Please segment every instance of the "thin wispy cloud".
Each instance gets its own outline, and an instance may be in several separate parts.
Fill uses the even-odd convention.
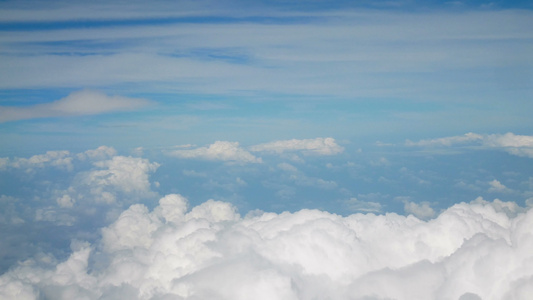
[[[198,159],[211,160],[230,161],[244,163],[262,163],[262,158],[255,156],[250,152],[283,154],[284,152],[301,153],[308,155],[335,155],[343,152],[344,148],[338,145],[334,138],[318,138],[314,139],[298,139],[274,141],[267,143],[255,145],[245,148],[241,147],[238,142],[221,141],[217,141],[206,147],[201,147],[190,149],[181,149],[166,151],[167,155],[188,159]],[[178,148],[191,148],[193,145],[185,145],[183,146],[178,146]]]
[[[43,118],[60,117],[74,116],[93,115],[121,111],[129,111],[141,108],[150,104],[150,101],[143,99],[123,97],[121,96],[109,96],[103,93],[89,90],[81,90],[83,91],[74,92],[62,99],[47,103],[27,106],[0,106],[0,122],[6,122],[19,120]]]
[[[103,24],[92,28],[64,28],[35,31],[30,28],[6,36],[3,40],[10,57],[1,60],[5,72],[0,85],[5,88],[64,86],[78,87],[81,82],[88,86],[137,82],[137,89],[151,90],[155,85],[170,90],[178,89],[187,92],[237,94],[250,91],[343,97],[414,97],[418,99],[437,99],[443,90],[468,92],[469,88],[463,85],[461,74],[472,72],[470,83],[494,93],[494,87],[506,83],[506,76],[501,77],[501,82],[489,81],[474,74],[477,67],[490,67],[504,74],[510,70],[525,71],[528,67],[516,62],[527,61],[527,46],[533,37],[527,29],[531,19],[528,11],[490,11],[461,14],[435,12],[430,14],[412,13],[394,13],[383,11],[352,11],[308,12],[310,18],[299,21],[285,21],[287,12],[265,11],[272,21],[265,24],[259,19],[249,19],[244,27],[239,22],[219,21],[208,11],[200,21],[136,24],[117,26]],[[525,41],[514,45],[516,54],[511,57],[502,55],[499,48],[505,45],[502,41],[510,37]],[[436,70],[443,71],[447,80],[440,80],[438,85],[429,80]],[[401,74],[401,78],[381,76],[392,72]],[[502,42],[500,47],[489,47],[485,45]],[[121,13],[117,13],[116,19],[121,19]],[[421,78],[420,73],[429,74]]]
[[[504,134],[494,134],[484,135],[473,133],[468,133],[462,136],[454,136],[441,138],[421,140],[415,142],[408,140],[405,143],[406,146],[426,147],[447,147],[460,145],[467,146],[478,146],[490,149],[499,149],[518,156],[533,157],[533,136],[523,135],[517,135],[511,132]]]
[[[254,152],[271,152],[280,154],[286,152],[301,152],[305,154],[326,155],[335,155],[343,152],[344,148],[340,146],[336,143],[335,139],[330,137],[326,138],[304,139],[281,140],[252,146],[250,150]]]

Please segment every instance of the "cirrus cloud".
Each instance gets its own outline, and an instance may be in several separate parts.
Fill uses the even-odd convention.
[[[120,111],[127,111],[137,109],[151,103],[148,100],[136,98],[131,98],[119,96],[109,96],[100,92],[89,90],[81,90],[70,94],[66,97],[59,100],[43,104],[39,104],[28,106],[4,106],[0,107],[0,123],[19,120],[69,116],[92,115]]]

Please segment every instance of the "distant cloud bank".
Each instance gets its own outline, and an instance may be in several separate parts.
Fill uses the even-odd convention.
[[[462,145],[476,145],[488,148],[495,148],[502,149],[511,154],[520,156],[533,157],[533,136],[525,135],[517,135],[511,132],[504,134],[496,134],[484,135],[473,133],[468,133],[464,135],[422,140],[415,142],[408,140],[405,143],[406,146],[426,147],[436,147]]]
[[[191,149],[179,149],[166,152],[168,155],[188,159],[198,159],[223,161],[245,163],[262,163],[262,159],[255,156],[249,152],[282,154],[286,152],[299,153],[306,155],[334,155],[342,153],[345,149],[336,143],[335,139],[329,137],[327,138],[303,139],[282,140],[251,146],[247,150],[239,146],[239,142],[218,141],[206,147],[202,147]],[[185,146],[179,146],[179,148],[188,148],[193,146],[187,145]]]
[[[281,140],[253,146],[250,149],[255,152],[270,152],[279,153],[295,151],[301,151],[306,154],[327,155],[335,155],[343,152],[344,148],[340,146],[336,143],[335,139],[330,137],[326,138],[304,139]]]

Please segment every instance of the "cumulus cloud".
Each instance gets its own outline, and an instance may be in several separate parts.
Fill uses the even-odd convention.
[[[301,151],[306,154],[325,155],[335,155],[343,152],[344,148],[340,146],[336,143],[335,139],[330,137],[326,138],[304,139],[281,140],[257,145],[251,147],[250,150],[256,152],[267,152],[280,153],[296,151]]]
[[[512,133],[500,134],[483,135],[472,133],[468,133],[462,136],[455,136],[433,139],[422,140],[415,142],[408,140],[405,143],[406,146],[432,147],[443,146],[453,146],[459,144],[468,144],[479,145],[486,148],[491,148],[500,149],[517,156],[533,157],[533,136],[523,135],[516,135]]]
[[[91,149],[81,153],[74,154],[66,150],[52,151],[48,151],[44,154],[40,154],[34,155],[28,158],[21,157],[9,158],[0,158],[0,170],[4,170],[10,168],[19,169],[23,170],[27,173],[33,173],[37,170],[52,167],[68,171],[73,171],[76,160],[85,161],[85,160],[96,161],[108,159],[116,155],[117,151],[112,147],[105,146],[101,146],[96,149]]]
[[[485,145],[489,147],[502,148],[506,151],[511,154],[520,156],[533,157],[533,136],[520,135],[516,135],[512,133],[507,133],[503,135],[488,135],[484,141]]]
[[[2,184],[0,196],[0,225],[4,225],[1,235],[2,245],[0,252],[0,274],[19,260],[27,259],[31,255],[40,251],[61,255],[70,239],[80,235],[92,241],[96,238],[97,230],[115,220],[122,210],[133,203],[157,200],[159,196],[152,188],[158,184],[150,179],[160,165],[142,158],[117,155],[117,151],[110,147],[102,146],[79,153],[72,153],[68,151],[51,151],[25,158],[6,158],[0,180]]]
[[[44,154],[35,155],[28,158],[5,158],[4,169],[11,168],[20,169],[27,173],[35,174],[37,170],[44,170],[51,167],[56,168],[73,173],[70,185],[63,190],[56,190],[56,203],[63,208],[73,207],[79,198],[92,202],[89,198],[102,203],[114,203],[116,199],[116,194],[120,193],[138,197],[150,195],[151,191],[149,177],[151,173],[155,172],[160,165],[143,158],[117,155],[117,151],[113,147],[101,146],[95,149],[91,149],[81,153],[74,154],[68,151],[49,151]],[[89,161],[92,167],[88,170],[79,170],[78,165],[83,161]]]
[[[116,196],[118,192],[135,198],[146,196],[152,193],[149,179],[149,175],[157,170],[160,165],[143,158],[120,156],[114,156],[110,159],[106,160],[100,160],[93,163],[95,169],[78,173],[73,183],[68,192],[78,198],[86,198],[93,199],[97,202],[110,204],[116,202]]]
[[[96,160],[102,160],[107,159],[116,155],[117,151],[112,147],[107,146],[103,145],[95,149],[91,149],[86,151],[82,153],[77,154],[77,158],[81,160],[87,160],[85,159]]]
[[[495,180],[490,181],[489,184],[490,185],[489,192],[507,192],[511,190],[508,188],[498,180],[494,179]]]
[[[430,221],[423,221],[413,216],[358,214],[345,217],[318,210],[304,210],[293,213],[265,213],[240,216],[231,204],[210,200],[189,210],[186,199],[179,195],[166,195],[152,211],[140,204],[133,205],[121,214],[114,223],[102,229],[102,239],[96,244],[73,242],[71,256],[61,263],[28,260],[0,276],[0,298],[7,299],[299,299],[527,299],[533,290],[533,210],[503,204],[509,211],[502,211],[502,202],[488,202],[481,199],[452,206]]]
[[[218,141],[206,147],[201,147],[193,149],[181,149],[167,152],[168,155],[184,158],[195,159],[216,160],[243,163],[261,163],[262,159],[254,156],[254,155],[240,147],[238,142]]]
[[[97,182],[98,185],[115,186],[127,192],[148,190],[150,187],[150,183],[148,179],[148,174],[155,171],[159,167],[159,163],[151,163],[146,159],[121,156],[114,156],[111,160],[99,161],[94,164],[94,165],[102,169],[89,172],[86,177],[87,182]]]
[[[19,120],[41,118],[85,115],[91,115],[119,111],[124,111],[133,110],[148,105],[149,101],[142,99],[117,96],[109,96],[97,91],[87,90],[82,90],[70,94],[66,97],[59,100],[48,103],[29,106],[6,106],[0,107],[0,123]]]
[[[427,219],[431,218],[435,215],[435,211],[431,207],[429,202],[424,201],[420,203],[411,202],[406,200],[405,202],[404,200],[404,211],[409,214],[411,214],[418,218],[423,219]]]
[[[49,166],[55,167],[60,169],[71,170],[73,169],[73,157],[69,151],[64,150],[62,151],[48,151],[44,154],[35,155],[28,158],[17,158],[10,160],[6,158],[5,162],[7,166],[14,168],[23,169],[28,173],[32,172],[36,169],[42,169]]]

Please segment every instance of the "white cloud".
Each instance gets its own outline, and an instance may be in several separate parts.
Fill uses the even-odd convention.
[[[52,151],[48,151],[44,154],[39,154],[26,158],[16,157],[11,159],[7,158],[0,158],[0,170],[10,168],[21,169],[28,173],[32,173],[39,169],[44,169],[48,167],[52,167],[69,171],[73,171],[76,159],[81,160],[87,160],[98,161],[108,159],[116,155],[117,151],[112,147],[105,146],[101,146],[96,149],[91,149],[81,153],[74,154],[66,150]]]
[[[533,136],[523,135],[516,135],[512,133],[500,134],[483,135],[472,133],[468,133],[462,136],[455,136],[433,139],[422,140],[415,142],[406,139],[405,145],[408,146],[431,147],[444,146],[453,146],[459,144],[463,144],[478,145],[487,148],[501,149],[511,154],[519,156],[532,157],[533,159]]]
[[[328,155],[335,155],[343,152],[344,148],[340,146],[336,143],[335,139],[329,137],[327,138],[303,139],[282,140],[261,144],[250,147],[250,150],[256,152],[266,152],[281,153],[295,151],[301,151],[305,154]]]
[[[86,90],[81,90],[70,94],[66,97],[56,101],[48,103],[29,106],[6,106],[0,107],[0,123],[3,122],[28,119],[56,117],[69,116],[88,115],[99,114],[117,111],[124,111],[136,109],[148,105],[149,101],[142,99],[122,97],[120,96],[109,96],[96,91]]]
[[[533,136],[517,135],[511,133],[507,133],[503,135],[492,134],[486,137],[485,144],[496,147],[508,147],[515,148],[526,147],[533,148]]]
[[[293,213],[260,213],[241,218],[231,204],[210,200],[187,211],[186,199],[178,195],[168,195],[160,200],[158,207],[150,212],[145,206],[137,204],[124,211],[114,223],[102,230],[102,240],[95,244],[75,242],[72,246],[72,254],[65,262],[44,264],[35,260],[28,260],[0,276],[0,299],[214,299],[315,299],[319,298],[358,299],[528,299],[533,288],[533,209],[517,211],[512,215],[501,212],[501,207],[517,210],[517,206],[481,200],[453,205],[433,220],[425,222],[411,216],[360,214],[344,217],[317,210],[304,210]]]
[[[491,181],[490,180],[489,185],[490,185],[489,192],[505,192],[510,191],[508,188],[499,181],[495,179]]]
[[[57,198],[57,204],[61,207],[65,208],[66,207],[73,207],[74,203],[75,203],[75,199],[73,199],[67,194],[66,194],[59,198]]]
[[[408,140],[404,143],[408,146],[451,146],[457,144],[473,142],[477,141],[481,141],[485,138],[481,135],[473,133],[467,133],[462,136],[455,136],[433,139],[428,139],[422,140],[415,142]]]
[[[145,197],[153,193],[151,190],[151,184],[149,180],[149,175],[157,170],[160,165],[143,158],[119,156],[114,156],[110,159],[93,162],[96,169],[78,173],[72,187],[78,198],[83,198],[88,196],[95,199],[96,202],[106,203],[110,204],[116,202],[116,192],[129,195],[129,197]],[[87,188],[90,195],[84,194]]]
[[[358,199],[354,197],[353,197],[343,203],[350,211],[364,212],[367,213],[378,213],[382,211],[383,206],[379,203],[378,202],[364,201]]]
[[[19,169],[30,175],[36,175],[38,170],[45,179],[43,183],[55,187],[44,193],[48,193],[51,201],[47,202],[43,199],[43,204],[52,205],[56,204],[62,208],[71,208],[80,203],[92,203],[97,202],[109,204],[113,203],[117,204],[117,196],[127,196],[131,200],[126,202],[131,203],[140,197],[146,197],[156,195],[151,190],[150,174],[157,170],[160,164],[141,158],[119,156],[114,148],[106,146],[101,146],[97,148],[74,154],[68,151],[48,151],[44,154],[34,155],[28,158],[16,158],[0,160],[6,164],[0,167],[4,169]],[[70,172],[64,179],[71,179],[58,181],[48,174],[51,167]],[[89,160],[90,165],[80,163]],[[34,195],[39,198],[44,195]],[[52,218],[43,218],[49,220]]]
[[[175,150],[167,152],[168,155],[184,158],[194,159],[217,160],[242,163],[261,163],[262,159],[256,157],[247,151],[240,147],[238,142],[218,141],[206,147],[200,147],[195,149],[179,150]]]
[[[418,218],[423,219],[427,219],[431,218],[435,215],[435,211],[431,207],[429,202],[424,201],[420,203],[417,203],[405,200],[404,203],[404,209],[406,213],[411,214]]]
[[[62,151],[47,151],[46,154],[41,154],[32,156],[29,158],[17,158],[10,160],[9,166],[15,168],[23,169],[27,172],[30,173],[37,169],[42,169],[46,167],[50,166],[71,171],[73,168],[73,158],[70,152],[64,150]]]
[[[105,145],[97,148],[88,150],[82,153],[77,154],[77,158],[81,160],[89,159],[96,160],[102,160],[107,159],[116,155],[117,151],[112,147],[106,146]]]
[[[480,67],[503,69],[509,67],[527,71],[529,59],[528,43],[514,45],[513,56],[502,58],[500,47],[486,48],[487,41],[506,44],[509,37],[526,39],[530,37],[531,13],[527,11],[504,11],[488,10],[464,13],[436,12],[425,14],[367,10],[348,11],[340,9],[336,11],[292,12],[299,16],[310,16],[318,22],[285,22],[269,24],[249,22],[246,27],[230,22],[174,24],[165,22],[164,26],[148,22],[134,26],[80,27],[40,31],[19,31],[4,38],[4,58],[0,60],[3,76],[0,81],[5,89],[51,86],[79,86],[80,81],[92,85],[138,83],[174,90],[177,84],[186,93],[202,92],[213,93],[257,90],[271,92],[316,94],[352,97],[406,97],[435,98],[434,94],[442,89],[464,91],[463,76],[453,76],[458,72],[474,70]],[[180,2],[179,7],[157,4],[144,5],[136,4],[126,10],[115,8],[116,4],[98,5],[79,3],[50,8],[39,5],[28,5],[26,9],[9,7],[2,8],[2,20],[39,21],[94,19],[121,20],[128,18],[153,18],[173,16],[269,16],[274,20],[292,16],[287,10],[279,11],[275,9],[239,10],[222,9],[211,1],[201,2],[194,10]],[[254,64],[221,63],[210,55],[198,58],[197,49],[205,49],[239,58],[253,57]],[[452,69],[450,77],[436,84],[425,78],[409,76],[413,73]],[[494,91],[486,88],[497,82],[470,76],[478,90]],[[99,47],[88,47],[71,42],[81,40],[99,45]],[[392,73],[402,75],[401,80],[394,76],[367,76],[373,74]],[[394,47],[398,41],[407,46],[403,48]],[[46,42],[54,44],[51,52]],[[442,49],[443,42],[450,46]],[[429,24],[422,28],[418,24]]]
[[[123,209],[133,203],[155,201],[160,195],[151,189],[159,185],[150,178],[160,165],[143,158],[136,158],[116,155],[116,150],[103,146],[98,148],[79,153],[72,153],[68,151],[51,151],[29,157],[7,159],[7,165],[2,172],[2,184],[0,196],[0,224],[6,228],[2,232],[3,243],[0,252],[0,274],[19,260],[24,260],[36,253],[42,252],[57,255],[66,250],[64,245],[72,238],[77,237],[93,241],[97,236],[100,228],[115,220]]]
[[[511,154],[520,156],[533,157],[533,136],[520,135],[516,135],[512,133],[507,133],[503,135],[497,135],[495,134],[487,136],[484,142],[485,145],[489,147],[501,148]]]

